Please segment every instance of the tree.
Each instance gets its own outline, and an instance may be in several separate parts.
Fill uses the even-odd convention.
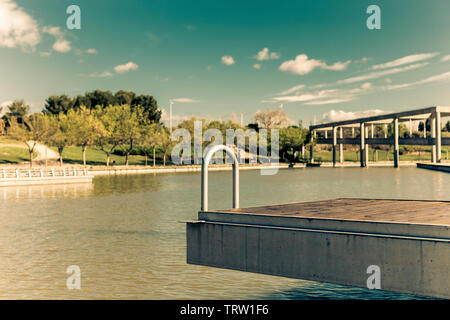
[[[83,165],[86,166],[86,151],[88,146],[94,144],[96,137],[100,135],[103,129],[102,124],[97,118],[94,111],[83,106],[80,109],[75,111],[74,109],[70,110],[67,114],[68,124],[69,125],[68,132],[72,138],[72,142],[76,145],[81,146],[82,152]]]
[[[119,145],[121,141],[121,137],[116,133],[118,132],[117,128],[121,119],[120,120],[119,106],[109,106],[103,109],[99,105],[94,111],[97,119],[101,122],[101,126],[98,133],[95,138],[95,143],[99,148],[99,149],[105,153],[106,157],[106,164],[109,168],[110,156]]]
[[[431,121],[428,117],[426,120],[426,128],[427,132],[430,132],[431,130]],[[418,130],[421,132],[425,131],[424,130],[424,124],[421,120],[421,122],[419,122]]]
[[[24,143],[27,146],[29,154],[30,168],[32,167],[33,161],[32,156],[36,145],[40,142],[44,142],[48,136],[51,125],[50,125],[48,117],[41,114],[35,113],[25,119],[26,123],[19,123],[15,117],[10,118],[9,121],[10,125],[7,132],[9,136]]]
[[[115,96],[109,91],[105,91],[97,89],[97,90],[90,92],[86,92],[85,96],[89,101],[90,107],[93,108],[100,106],[104,108],[107,107],[111,105],[115,105],[117,104],[117,100]]]
[[[116,103],[119,105],[133,105],[133,102],[136,96],[136,95],[134,92],[125,90],[118,90],[114,95],[116,99]]]
[[[280,149],[281,157],[286,159],[292,162],[295,160],[295,152],[301,150],[301,146],[305,144],[307,140],[308,134],[308,130],[304,128],[290,126],[292,127],[288,127],[280,129],[279,137],[280,139]]]
[[[75,100],[65,94],[61,94],[63,95],[53,95],[46,99],[46,101],[43,112],[45,114],[50,114],[57,115],[61,113],[66,113],[74,107]]]
[[[135,110],[137,107],[142,109],[143,119],[153,122],[159,123],[161,118],[161,112],[158,108],[157,101],[152,95],[147,95],[144,94],[134,97],[131,104],[132,110]]]
[[[5,134],[5,126],[6,128],[5,121],[2,119],[0,119],[0,133],[1,135]],[[1,113],[1,109],[0,111]]]
[[[280,109],[273,110],[267,109],[266,111],[258,110],[255,115],[254,119],[255,123],[257,123],[259,128],[271,129],[285,126],[289,125],[291,121],[289,119],[286,114],[284,110]]]
[[[50,130],[46,140],[46,143],[57,148],[59,156],[60,167],[63,165],[63,157],[62,153],[65,148],[73,143],[73,137],[70,131],[70,122],[68,116],[62,112],[57,115],[49,115]]]
[[[142,129],[140,136],[139,143],[145,156],[145,165],[147,167],[148,157],[151,152],[153,153],[153,168],[156,164],[156,149],[161,143],[161,134],[164,129],[161,124],[153,123],[151,124],[146,124]]]
[[[126,158],[125,165],[128,166],[129,160],[129,156],[140,136],[141,130],[139,124],[140,119],[142,119],[142,109],[137,109],[133,111],[129,105],[123,105],[121,106],[117,106],[117,110],[120,121],[117,124],[117,133],[120,138],[119,145],[121,149],[125,152]]]
[[[27,117],[29,113],[30,108],[29,105],[25,104],[24,100],[23,99],[19,100],[16,100],[9,105],[7,106],[9,111],[5,113],[5,114],[2,119],[6,121],[9,126],[10,124],[10,119],[14,118],[18,123],[24,123],[24,122]]]
[[[166,158],[167,154],[171,151],[173,146],[173,142],[169,133],[164,127],[160,132],[161,132],[159,140],[158,140],[160,148],[162,149],[163,153],[163,166],[167,165],[166,164]]]
[[[450,132],[450,121],[448,121],[445,126],[446,131],[449,132]]]

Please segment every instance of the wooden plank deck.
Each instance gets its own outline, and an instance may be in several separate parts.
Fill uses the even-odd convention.
[[[408,200],[361,199],[344,198],[330,200],[274,205],[251,207],[228,210],[218,210],[214,212],[242,214],[265,215],[284,217],[313,218],[359,221],[368,221],[400,223],[450,226],[450,202],[444,201]]]

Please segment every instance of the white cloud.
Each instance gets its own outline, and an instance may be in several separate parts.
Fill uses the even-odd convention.
[[[369,80],[369,79],[373,79],[388,75],[394,74],[419,68],[424,66],[428,64],[427,62],[423,62],[425,63],[421,63],[408,66],[391,69],[387,70],[372,72],[368,74],[360,76],[353,77],[338,81],[337,84],[347,84],[352,83]]]
[[[299,85],[292,87],[291,88],[280,93],[280,95],[286,95],[291,93],[296,92],[306,87],[304,86],[306,85],[300,84],[302,85]]]
[[[317,105],[334,104],[346,102],[353,100],[353,97],[349,97],[347,98],[337,99],[321,100],[309,102],[305,103],[305,105]]]
[[[260,52],[259,51],[255,57],[256,60],[260,61],[269,60],[273,60],[278,59],[280,58],[280,54],[275,52],[269,52],[269,49],[267,48],[263,48]]]
[[[348,112],[341,110],[335,110],[333,109],[323,114],[323,122],[333,122],[349,120],[363,117],[367,117],[379,115],[389,113],[388,111],[384,111],[379,109],[360,111],[352,112]]]
[[[339,90],[322,90],[315,92],[311,93],[307,93],[296,95],[275,97],[272,99],[276,101],[295,102],[302,102],[320,99],[329,97],[336,93]]]
[[[366,82],[361,85],[361,89],[366,90],[371,88],[372,87],[372,83],[368,82]]]
[[[101,73],[95,72],[89,75],[89,77],[100,78],[111,77],[114,75],[111,72],[107,71]]]
[[[385,77],[385,82],[388,83],[392,83],[392,79],[388,77],[386,79]]]
[[[196,100],[191,98],[174,98],[176,99],[171,99],[171,101],[181,103],[195,103],[200,102],[200,100]]]
[[[54,37],[55,37],[55,41],[52,47],[54,51],[60,52],[61,53],[65,53],[70,51],[71,49],[71,42],[65,39],[64,38],[64,34],[59,27],[50,26],[46,26],[41,30],[45,33],[49,34]]]
[[[450,80],[450,72],[447,72],[436,75],[426,78],[418,81],[407,83],[395,85],[390,85],[385,87],[384,89],[391,90],[400,89],[415,86],[417,85],[430,83],[435,82]]]
[[[261,64],[254,64],[253,67],[258,70],[261,69]]]
[[[221,60],[223,64],[224,64],[228,66],[233,65],[235,62],[232,56],[222,56]]]
[[[11,0],[0,0],[0,47],[14,48],[18,47],[22,49],[23,51],[34,50],[35,46],[40,42],[40,35],[38,25],[36,21],[31,16],[26,13]]]
[[[86,50],[86,53],[91,54],[96,54],[99,52],[97,50],[93,48],[90,48]]]
[[[61,53],[65,53],[70,51],[71,50],[71,46],[70,41],[69,41],[62,39],[58,39],[60,40],[56,40],[52,47],[53,49],[54,50]]]
[[[47,57],[51,55],[51,52],[40,52],[40,56],[45,57]]]
[[[389,62],[372,66],[373,71],[374,70],[383,69],[389,68],[396,67],[403,65],[417,62],[430,59],[438,55],[440,53],[438,52],[434,53],[416,54],[406,56]]]
[[[118,65],[114,67],[115,72],[121,74],[128,72],[132,70],[136,70],[138,69],[138,65],[133,62],[129,61],[131,62],[125,63],[127,64]]]
[[[443,62],[450,61],[450,55],[446,55],[442,57],[441,61]]]
[[[339,71],[346,69],[351,62],[351,60],[344,62],[337,62],[331,65],[328,65],[324,62],[319,60],[313,59],[309,59],[306,54],[301,54],[296,56],[295,60],[289,60],[284,62],[280,65],[279,70],[299,75],[303,75],[307,74],[311,72],[316,68],[321,68],[326,70],[330,70]]]
[[[60,27],[48,26],[44,26],[42,30],[45,33],[47,33],[55,37],[56,38],[61,37],[63,36],[63,32],[62,34]]]

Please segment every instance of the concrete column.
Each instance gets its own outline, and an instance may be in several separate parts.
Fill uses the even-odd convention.
[[[328,137],[328,130],[325,130],[324,135],[325,135],[325,139],[329,138]]]
[[[314,129],[312,136],[311,134],[310,153],[310,163],[314,163],[313,150],[313,145],[314,139],[316,136],[316,132]]]
[[[374,124],[371,124],[371,137],[373,140],[374,136]]]
[[[436,121],[435,123],[436,127],[435,132],[436,130],[436,138],[435,142],[436,148],[436,160],[439,164],[441,161],[441,120],[440,111],[437,111],[436,114]]]
[[[342,138],[343,140],[343,129],[341,126],[339,129],[339,136],[341,140],[341,143],[339,145],[339,162],[342,164],[344,162],[343,147]]]
[[[436,138],[436,115],[433,115],[431,119],[431,133],[430,131],[431,138]],[[436,141],[435,143],[432,147],[431,158],[432,163],[436,163],[437,156],[436,151]]]
[[[424,120],[424,138],[426,138],[427,137],[426,132],[427,132],[426,129],[426,120]]]
[[[355,129],[356,128],[352,127],[352,138],[355,138]]]
[[[412,119],[409,119],[409,136],[412,137]]]
[[[388,128],[387,124],[384,124],[384,134],[385,140],[387,138]]]
[[[365,149],[365,162],[366,166],[368,166],[369,160],[369,146],[366,142]],[[369,137],[369,133],[368,135],[369,129],[367,125],[365,128],[365,138],[368,139]]]
[[[365,125],[364,123],[360,123],[360,163],[361,167],[365,167],[366,166],[365,157]]]
[[[399,124],[397,116],[394,120],[394,167],[397,168],[399,167]]]
[[[336,165],[337,160],[336,156],[337,140],[337,127],[333,127],[332,130],[332,140],[333,146],[332,144],[333,160],[333,167],[337,166]]]

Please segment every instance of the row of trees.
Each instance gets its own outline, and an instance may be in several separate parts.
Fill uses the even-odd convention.
[[[107,163],[109,167],[111,154],[118,148],[122,149],[126,156],[126,166],[129,161],[129,155],[135,146],[140,146],[147,157],[152,151],[155,156],[156,147],[165,150],[164,159],[171,143],[169,133],[163,125],[150,121],[143,116],[144,111],[138,108],[133,109],[130,105],[111,106],[104,108],[99,106],[93,110],[83,106],[77,109],[71,109],[66,113],[53,114],[45,113],[37,113],[23,117],[20,122],[17,117],[10,117],[7,134],[13,138],[21,141],[27,146],[29,153],[30,165],[32,165],[32,155],[38,143],[56,147],[58,152],[61,166],[63,161],[63,150],[69,146],[81,146],[83,164],[86,165],[86,151],[88,147],[94,146],[105,153]]]
[[[77,146],[81,148],[83,165],[87,165],[86,151],[90,146],[104,152],[106,165],[109,166],[112,153],[120,151],[125,157],[125,164],[128,165],[130,153],[137,150],[145,157],[145,164],[148,165],[148,160],[153,154],[153,166],[156,162],[156,151],[162,156],[164,166],[168,155],[177,141],[172,141],[169,131],[160,121],[160,112],[157,108],[156,100],[151,103],[138,104],[142,96],[137,96],[129,91],[119,91],[114,95],[107,91],[96,90],[83,96],[87,99],[93,99],[90,103],[99,103],[96,107],[82,105],[77,107],[77,101],[83,97],[70,98],[66,95],[54,96],[49,98],[42,113],[28,114],[30,108],[21,99],[10,104],[7,111],[0,122],[0,130],[13,138],[23,142],[27,147],[29,152],[30,166],[33,161],[32,156],[38,143],[55,147],[59,155],[60,164],[63,164],[63,151],[69,146]],[[232,121],[208,121],[204,119],[191,119],[182,122],[176,127],[186,129],[194,136],[194,121],[202,120],[202,135],[207,130],[212,128],[220,130],[225,138],[227,129],[254,129],[257,133],[260,128],[268,129],[279,128],[280,146],[280,153],[282,160],[293,161],[298,160],[301,148],[309,139],[309,131],[301,126],[288,126],[289,120],[283,110],[268,110],[256,112],[255,123],[243,127]],[[100,103],[110,103],[109,99],[122,99],[123,104],[110,104],[106,106]],[[269,129],[268,134],[269,148],[271,139]],[[204,146],[210,142],[204,142]]]

